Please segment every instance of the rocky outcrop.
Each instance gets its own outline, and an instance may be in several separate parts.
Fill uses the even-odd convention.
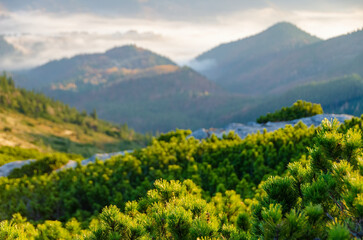
[[[301,122],[308,126],[312,126],[312,125],[316,126],[320,125],[322,121],[326,118],[329,120],[333,119],[337,119],[341,123],[345,121],[354,117],[354,116],[342,114],[322,114],[311,117],[303,118],[290,121],[276,122],[269,122],[264,124],[260,124],[255,122],[250,122],[246,124],[236,123],[232,123],[223,128],[199,129],[195,131],[187,137],[193,137],[197,139],[204,139],[209,137],[215,134],[218,138],[222,138],[224,134],[228,134],[229,132],[233,131],[237,134],[242,138],[244,138],[249,134],[257,133],[258,131],[263,132],[264,128],[268,132],[274,131],[280,128],[284,128],[286,125],[290,125],[294,126],[296,123]]]
[[[82,166],[87,165],[87,164],[96,162],[96,160],[105,161],[115,156],[122,155],[122,156],[126,154],[127,153],[131,153],[134,151],[132,150],[125,150],[125,151],[110,153],[102,153],[96,154],[89,158],[81,161],[80,163]],[[76,161],[70,160],[67,164],[56,170],[57,172],[60,171],[70,168],[74,168],[76,167],[78,163]]]
[[[120,152],[108,153],[96,154],[89,158],[81,161],[80,163],[82,166],[90,163],[94,163],[97,159],[103,161],[105,161],[109,159],[114,156],[123,155],[133,152],[133,150],[126,150]],[[5,177],[9,175],[12,170],[16,168],[20,168],[25,165],[35,161],[37,161],[33,159],[31,160],[16,161],[5,164],[4,165],[0,167],[0,177]],[[60,168],[54,171],[56,171],[56,172],[64,170],[70,168],[74,168],[78,165],[78,161],[70,160],[69,162]]]
[[[0,167],[0,177],[4,176],[8,176],[13,169],[20,168],[25,165],[35,161],[37,160],[31,159],[29,160],[23,160],[15,161],[5,164],[1,166]]]
[[[290,121],[280,122],[269,122],[265,124],[259,124],[255,122],[251,122],[246,124],[236,123],[232,123],[223,128],[200,129],[195,131],[187,137],[193,137],[197,139],[204,139],[209,137],[215,134],[218,138],[222,138],[224,134],[227,134],[232,131],[239,135],[241,138],[245,138],[249,134],[257,133],[258,131],[263,132],[264,128],[269,132],[274,131],[280,128],[284,128],[286,125],[290,125],[294,126],[296,123],[301,122],[308,126],[316,126],[320,125],[322,121],[326,118],[330,120],[332,119],[336,119],[340,122],[344,122],[345,120],[353,118],[355,116],[339,114],[341,115],[333,114],[322,114],[316,116],[298,119]],[[97,159],[103,161],[107,160],[114,156],[120,155],[124,155],[127,153],[132,153],[134,150],[128,150],[124,151],[111,153],[96,154],[93,156],[80,162],[81,165],[86,165],[90,163],[94,163]],[[25,160],[23,161],[16,161],[8,163],[0,167],[0,176],[8,176],[13,169],[22,167],[23,165],[28,164],[36,160]],[[76,161],[70,160],[67,164],[56,170],[57,171],[61,171],[70,168],[74,168],[79,164]]]
[[[102,153],[93,155],[91,158],[86,159],[81,162],[81,165],[86,165],[90,163],[94,163],[96,160],[97,159],[103,161],[107,160],[114,156],[122,155],[122,156],[126,154],[127,153],[131,153],[134,151],[132,150],[125,150],[125,151],[110,153]]]

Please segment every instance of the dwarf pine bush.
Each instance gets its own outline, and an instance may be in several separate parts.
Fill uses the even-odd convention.
[[[291,107],[283,107],[282,109],[278,110],[273,113],[268,113],[268,114],[264,116],[260,116],[256,121],[259,123],[275,122],[282,121],[287,121],[301,118],[308,117],[320,114],[323,114],[323,110],[320,104],[310,103],[312,102],[308,102],[301,100],[296,101]]]
[[[361,171],[362,159],[362,139],[360,131],[356,129],[349,129],[346,134],[338,133],[338,122],[325,120],[322,125],[322,129],[317,134],[314,147],[310,149],[310,158],[305,161],[301,161],[289,164],[287,177],[271,177],[263,184],[264,194],[260,199],[259,203],[254,209],[253,234],[255,239],[347,239],[363,237],[363,214],[362,209],[363,179]]]
[[[79,223],[76,219],[68,218],[67,222],[40,220],[31,224],[18,214],[14,215],[12,219],[0,222],[0,239],[63,239],[96,240],[124,239],[128,240],[135,239],[206,239],[260,240],[274,239],[278,240],[329,239],[361,239],[363,235],[363,218],[362,135],[358,127],[346,129],[338,128],[338,122],[325,120],[314,137],[314,143],[309,149],[307,158],[304,154],[300,159],[291,160],[285,172],[266,177],[255,191],[254,199],[244,199],[234,190],[220,190],[209,196],[204,190],[190,179],[182,181],[159,179],[153,183],[153,188],[136,200],[123,202],[124,194],[115,194],[115,201],[110,203],[105,198],[102,213],[93,216],[91,221]],[[85,169],[85,174],[76,175],[89,185],[82,191],[84,198],[103,199],[109,195],[109,191],[105,188],[105,184],[119,184],[123,176],[130,180],[121,187],[130,187],[140,176],[134,173],[143,171],[143,164],[135,155],[126,155],[121,162],[117,159],[104,163],[99,162]],[[203,165],[189,166],[198,159],[184,150],[195,140],[182,141],[182,147],[176,143],[179,137],[172,136],[170,142],[156,142],[158,149],[142,161],[151,161],[154,167],[163,160],[170,161],[175,165],[174,158],[178,154],[183,160],[184,166],[195,172],[201,171]],[[234,177],[228,169],[244,164],[244,153],[237,153],[243,163],[231,164],[221,157],[230,155],[220,155],[212,156],[216,163],[223,165],[225,170],[223,176],[233,179]],[[34,216],[41,215],[43,211],[55,212],[47,202],[43,205],[38,204]],[[43,193],[51,191],[46,180],[57,174],[51,174],[41,178],[33,175],[32,179],[43,179],[44,183],[36,186],[44,186]],[[4,178],[4,190],[0,196],[7,194],[6,188],[14,187],[15,180],[20,184],[21,180]],[[135,170],[130,171],[120,168],[115,170],[114,179],[105,175],[106,170],[111,172],[112,166],[123,165]],[[202,141],[209,146],[203,155],[206,161],[214,153],[212,142]],[[169,146],[170,155],[159,156],[165,146]],[[35,204],[47,199],[42,194],[38,194]],[[18,207],[20,213],[30,207],[26,203]],[[36,191],[35,187],[27,184],[29,191]],[[249,184],[238,184],[240,189],[246,188]],[[86,175],[97,176],[91,182]],[[13,202],[0,201],[10,207]],[[175,151],[171,144],[180,147],[179,151]],[[83,201],[88,209],[98,209],[87,204]],[[109,163],[111,168],[101,168]],[[268,146],[266,153],[274,148]],[[220,182],[216,181],[213,185],[217,186]],[[19,198],[10,198],[15,202]],[[62,201],[71,201],[65,197]],[[254,165],[259,163],[257,157]],[[211,165],[209,173],[213,174]],[[74,211],[80,211],[75,206]],[[60,205],[53,205],[60,209]]]
[[[210,203],[201,198],[201,190],[191,180],[185,180],[184,182],[174,181],[159,180],[154,183],[155,189],[149,191],[146,197],[138,201],[128,202],[123,213],[115,206],[105,207],[99,217],[101,222],[97,228],[86,239],[171,239],[177,240],[205,238],[230,239],[249,239],[249,234],[247,233],[248,225],[245,221],[247,213],[249,209],[233,191],[226,193],[224,196],[220,195],[216,196]],[[223,214],[218,210],[223,203],[228,203],[227,207],[231,205],[231,211],[227,215]],[[241,214],[240,223],[241,227],[237,227],[236,220]]]

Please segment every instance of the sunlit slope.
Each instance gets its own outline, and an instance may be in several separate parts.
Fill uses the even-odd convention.
[[[0,76],[0,144],[10,146],[18,146],[26,148],[35,148],[44,151],[51,151],[55,150],[60,151],[78,153],[88,156],[96,152],[109,151],[118,151],[122,149],[127,149],[140,146],[146,143],[146,138],[130,129],[126,125],[118,126],[98,119],[97,112],[89,115],[85,112],[80,113],[75,109],[68,106],[60,102],[57,102],[43,95],[21,89],[15,87],[12,79],[5,76]]]

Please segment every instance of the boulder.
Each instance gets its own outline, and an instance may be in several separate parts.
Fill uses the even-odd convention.
[[[315,116],[298,119],[290,121],[274,122],[268,122],[264,124],[260,124],[255,122],[250,122],[246,124],[238,123],[233,123],[229,124],[223,128],[199,129],[195,131],[187,137],[193,137],[200,140],[207,138],[215,134],[218,138],[222,138],[224,134],[227,134],[232,131],[236,133],[239,137],[244,138],[249,134],[257,133],[258,131],[263,132],[265,128],[267,132],[271,132],[281,128],[283,128],[287,125],[294,125],[301,121],[303,123],[309,127],[313,125],[316,126],[320,125],[325,118],[329,120],[336,119],[341,123],[345,121],[354,117],[354,116],[343,114],[320,114]]]
[[[4,177],[8,176],[13,169],[20,168],[25,165],[35,161],[37,160],[31,159],[28,160],[22,160],[10,162],[1,166],[0,169],[0,177]]]

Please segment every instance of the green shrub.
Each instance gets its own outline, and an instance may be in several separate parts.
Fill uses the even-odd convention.
[[[316,238],[325,239],[350,239],[354,237],[363,238],[362,212],[363,206],[363,177],[361,172],[362,156],[362,137],[359,129],[349,129],[345,135],[338,132],[338,122],[324,120],[322,128],[317,135],[314,146],[310,151],[310,157],[308,161],[290,163],[289,167],[288,176],[271,178],[264,184],[265,195],[260,198],[259,206],[255,208],[254,213],[255,217],[253,231],[258,236],[262,235],[266,238],[301,239],[312,239]]]
[[[67,155],[60,153],[53,153],[55,154],[50,154],[34,162],[25,165],[20,168],[17,168],[11,171],[8,177],[11,178],[20,178],[24,176],[26,176],[30,177],[36,175],[48,174],[59,168],[67,163],[68,163],[69,159]]]
[[[281,121],[287,121],[301,118],[308,117],[320,114],[323,114],[323,110],[320,104],[318,104],[307,102],[300,100],[296,101],[291,107],[284,107],[280,110],[277,111],[273,113],[269,113],[265,116],[260,116],[257,120],[258,123],[276,122]]]

